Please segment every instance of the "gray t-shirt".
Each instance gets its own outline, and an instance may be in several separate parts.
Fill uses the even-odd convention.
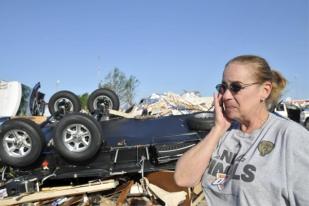
[[[275,115],[270,113],[269,117],[262,127],[249,134],[241,132],[238,125],[232,127],[221,139],[215,151],[212,155],[212,159],[202,178],[202,184],[206,197],[209,206],[222,206],[229,205],[239,206],[243,205],[264,206],[278,205],[282,206],[287,205],[309,205],[309,133],[305,128],[294,122]]]

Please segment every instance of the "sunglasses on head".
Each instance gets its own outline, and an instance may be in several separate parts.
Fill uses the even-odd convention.
[[[224,94],[225,93],[227,89],[234,94],[238,93],[241,90],[247,87],[257,84],[259,84],[259,82],[249,83],[250,84],[245,84],[238,82],[233,82],[229,85],[228,85],[225,83],[220,84],[216,85],[216,87],[217,91],[221,94]]]

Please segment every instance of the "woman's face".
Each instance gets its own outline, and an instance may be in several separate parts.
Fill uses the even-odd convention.
[[[228,65],[224,71],[222,83],[226,85],[227,88],[230,88],[230,85],[241,85],[241,89],[237,92],[227,89],[222,95],[222,99],[225,111],[226,116],[230,119],[232,119],[240,121],[248,119],[253,116],[261,109],[265,109],[265,105],[261,104],[261,99],[264,98],[265,94],[263,87],[255,78],[251,64],[244,64],[235,62]]]

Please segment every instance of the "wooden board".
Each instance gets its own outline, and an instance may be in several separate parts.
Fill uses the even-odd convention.
[[[48,118],[44,116],[15,116],[11,118],[22,118],[29,119],[36,123],[36,124],[40,124],[46,120]]]
[[[120,116],[126,118],[134,118],[135,116],[136,115],[132,115],[132,114],[119,111],[115,110],[109,109],[109,113],[113,115]]]
[[[43,200],[48,199],[67,196],[77,195],[86,193],[90,193],[97,192],[114,188],[118,185],[118,182],[114,180],[107,180],[102,182],[90,185],[75,186],[71,188],[66,189],[60,188],[57,191],[57,187],[50,190],[47,190],[34,193],[30,194],[22,194],[19,196],[6,198],[2,200],[0,200],[0,204],[1,206],[19,204],[29,202],[35,202]]]

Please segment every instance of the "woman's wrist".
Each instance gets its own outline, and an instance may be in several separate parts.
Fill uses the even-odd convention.
[[[227,130],[228,128],[222,126],[216,125],[211,129],[212,134],[213,132],[214,134],[214,136],[218,136],[219,138],[224,135],[224,134]]]

